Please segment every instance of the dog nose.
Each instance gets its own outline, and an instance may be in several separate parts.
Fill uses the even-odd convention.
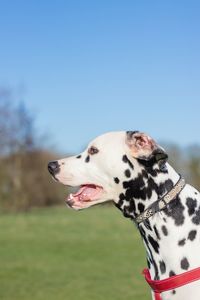
[[[54,175],[58,173],[60,169],[60,167],[58,161],[52,161],[48,163],[48,169],[50,173],[50,174]]]

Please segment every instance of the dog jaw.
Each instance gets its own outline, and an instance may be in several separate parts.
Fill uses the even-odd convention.
[[[105,200],[103,199],[105,194],[103,187],[93,184],[85,184],[80,187],[80,188],[76,193],[72,194],[72,193],[67,197],[65,201],[67,205],[68,206],[76,210],[80,210],[94,205],[98,203],[104,202]]]

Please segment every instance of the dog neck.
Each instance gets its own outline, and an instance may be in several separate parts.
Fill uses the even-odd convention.
[[[183,246],[181,249],[181,243],[184,245],[186,233],[186,229],[183,212],[186,206],[178,195],[165,209],[157,213],[153,216],[137,225],[145,246],[147,255],[147,261],[151,276],[155,280],[163,279],[180,273],[190,268],[189,263],[186,257],[187,253],[183,255]],[[150,205],[160,198],[172,189],[179,179],[179,174],[167,163],[165,169],[161,170],[156,166],[149,170],[147,166],[143,166],[137,176],[128,180],[123,181],[123,192],[119,196],[119,200],[116,206],[123,212],[124,216],[133,220]],[[196,234],[194,230],[192,234]],[[180,245],[178,249],[178,244]]]

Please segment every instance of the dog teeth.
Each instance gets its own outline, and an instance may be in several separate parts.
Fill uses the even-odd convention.
[[[72,192],[69,196],[69,199],[72,200],[73,200],[73,196]]]
[[[84,195],[81,195],[80,197],[80,201],[83,201],[84,199]]]

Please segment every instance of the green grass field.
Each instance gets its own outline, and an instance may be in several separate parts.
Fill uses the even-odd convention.
[[[116,208],[108,206],[98,207],[79,212],[72,211],[64,207],[34,210],[30,213],[0,215],[0,300],[7,300],[62,300],[66,299],[73,300],[119,300],[150,299],[149,290],[141,274],[141,270],[146,264],[143,244],[133,224],[128,220],[122,217],[120,212]]]

